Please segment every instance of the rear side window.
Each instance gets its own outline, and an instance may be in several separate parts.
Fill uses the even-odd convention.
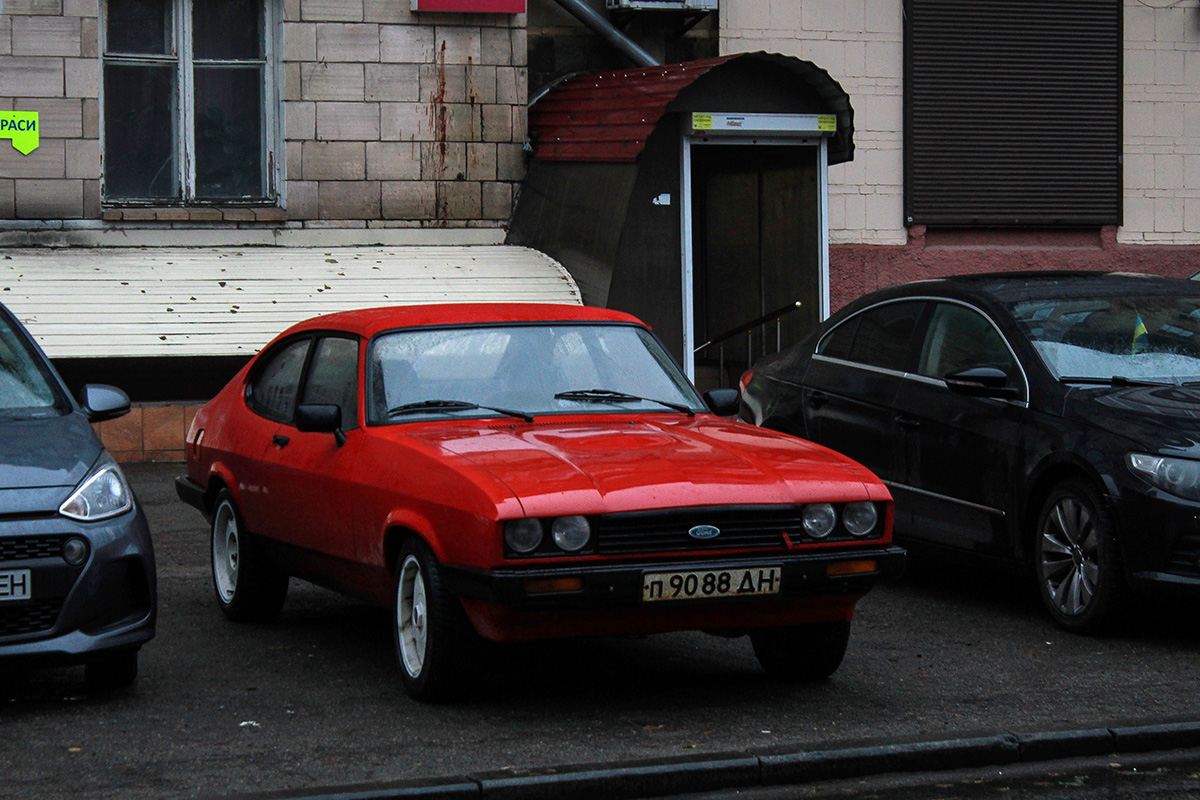
[[[992,367],[1002,370],[1011,376],[1016,374],[1016,364],[1004,340],[987,318],[973,310],[956,304],[940,303],[935,308],[923,346],[918,371],[923,376],[940,378],[957,371],[974,367]]]
[[[854,361],[865,365],[905,372],[908,366],[907,359],[914,333],[925,306],[923,301],[897,302],[871,308],[840,325],[821,344],[818,351],[822,355]]]
[[[256,412],[268,418],[282,422],[293,421],[300,379],[312,339],[306,338],[281,345],[266,355],[263,363],[252,380],[248,396],[249,405]]]

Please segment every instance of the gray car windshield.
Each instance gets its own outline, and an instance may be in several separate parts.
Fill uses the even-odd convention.
[[[648,332],[635,326],[596,324],[533,324],[459,328],[408,330],[381,335],[374,341],[368,363],[369,418],[376,423],[487,416],[529,417],[534,415],[621,412],[695,413],[704,410],[704,404],[667,353]]]
[[[1200,381],[1200,297],[1178,296],[1122,296],[1112,297],[1030,299],[1009,304],[1012,313],[1029,337],[1042,360],[1055,376],[1066,382],[1113,384],[1144,382],[1179,384]]]
[[[49,416],[63,412],[62,398],[51,383],[51,379],[40,359],[29,347],[7,316],[0,312],[0,418]]]

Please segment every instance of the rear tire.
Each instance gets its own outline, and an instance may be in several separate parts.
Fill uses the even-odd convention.
[[[764,670],[774,679],[789,682],[814,682],[823,680],[833,674],[841,664],[848,644],[851,626],[849,621],[753,629],[749,634],[755,654]]]
[[[85,667],[85,679],[91,688],[101,691],[106,691],[128,687],[135,682],[138,672],[138,650],[116,651],[95,656],[88,660]]]
[[[261,547],[248,535],[243,521],[230,492],[223,488],[217,496],[212,517],[212,532],[211,543],[213,583],[219,606],[228,619],[239,622],[269,622],[278,615],[286,599],[289,577],[266,559]]]
[[[406,692],[415,699],[426,703],[450,699],[463,689],[462,678],[469,649],[475,633],[459,601],[444,589],[438,562],[430,550],[419,540],[409,539],[402,547],[397,558],[393,632],[396,654]]]

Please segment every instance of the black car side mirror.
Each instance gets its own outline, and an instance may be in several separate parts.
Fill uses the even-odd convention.
[[[1003,370],[993,367],[978,366],[960,370],[946,375],[942,378],[951,391],[966,396],[1000,398],[1009,399],[1018,397],[1020,392],[1017,387],[1010,385],[1010,378]]]
[[[736,389],[715,389],[704,393],[703,397],[707,405],[712,412],[720,416],[732,416],[738,413],[740,395]]]
[[[117,418],[129,413],[131,409],[131,403],[127,394],[119,388],[103,384],[86,384],[80,392],[80,402],[90,422],[100,422]]]
[[[299,431],[304,432],[333,433],[339,447],[345,443],[346,437],[341,428],[341,407],[335,404],[301,404],[296,407],[296,424]]]

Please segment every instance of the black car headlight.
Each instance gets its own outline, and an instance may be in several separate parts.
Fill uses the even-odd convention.
[[[1130,453],[1127,458],[1127,463],[1132,471],[1158,488],[1188,500],[1200,501],[1200,461],[1146,454]]]
[[[90,522],[111,518],[129,511],[133,506],[133,495],[123,474],[115,462],[105,458],[98,466],[76,489],[59,508],[59,513],[69,518],[81,521]]]

